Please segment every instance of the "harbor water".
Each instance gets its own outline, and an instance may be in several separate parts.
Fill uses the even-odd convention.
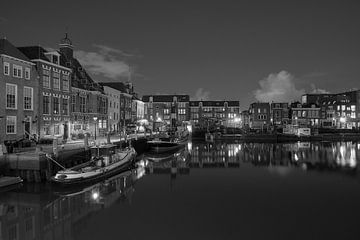
[[[6,192],[0,193],[0,240],[27,239],[87,239],[279,239],[359,239],[360,231],[358,220],[360,216],[360,142],[312,142],[280,143],[189,142],[183,150],[172,154],[150,155],[146,154],[139,156],[136,167],[99,183],[83,187],[62,188],[48,183],[25,183]]]

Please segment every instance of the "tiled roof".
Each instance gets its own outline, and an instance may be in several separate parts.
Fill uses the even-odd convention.
[[[52,62],[46,57],[45,53],[50,52],[40,46],[27,46],[25,47],[18,47],[19,50],[30,59],[32,60],[35,59],[40,59],[48,62]],[[63,59],[63,56],[59,53],[61,52],[57,51],[61,56],[60,57],[60,66],[67,67],[65,59]]]
[[[110,87],[117,90],[123,93],[128,93],[128,92],[127,88],[123,82],[103,82],[99,83],[103,86],[105,86]]]
[[[18,49],[6,39],[0,39],[0,54],[4,54],[15,58],[30,62],[30,59],[26,56]]]

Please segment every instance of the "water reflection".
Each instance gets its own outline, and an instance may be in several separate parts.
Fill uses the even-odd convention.
[[[146,167],[147,172],[157,174],[171,173],[173,175],[180,171],[188,173],[191,168],[238,168],[242,164],[250,164],[254,166],[258,166],[268,167],[270,172],[277,172],[281,175],[286,175],[293,167],[298,167],[304,170],[314,169],[321,170],[344,170],[345,172],[354,173],[358,166],[357,159],[360,153],[360,144],[356,142],[307,142],[285,143],[223,143],[189,142],[186,149],[176,154],[158,155],[159,159],[144,155],[142,159],[147,162]]]
[[[144,182],[146,182],[146,175],[166,174],[170,175],[170,186],[172,187],[177,178],[183,176],[190,180],[192,172],[209,172],[209,168],[224,168],[223,174],[227,174],[227,169],[238,169],[239,171],[231,171],[233,176],[241,176],[243,180],[248,176],[261,168],[266,169],[270,172],[282,176],[287,176],[300,169],[326,172],[329,171],[355,175],[358,167],[357,159],[360,155],[360,143],[354,142],[318,142],[278,143],[274,144],[264,143],[217,143],[189,142],[185,148],[178,152],[156,156],[144,155],[139,158],[136,169],[123,173],[105,181],[85,188],[75,189],[57,189],[50,185],[33,185],[25,184],[23,188],[2,194],[0,198],[0,240],[27,239],[75,239],[87,229],[88,219],[94,218],[95,213],[119,204],[131,204],[136,182],[145,176]],[[223,179],[224,194],[233,194],[232,190],[227,192],[227,186],[231,185]],[[158,187],[160,178],[147,179]],[[189,187],[189,180],[181,186]],[[242,166],[251,167],[251,173],[246,173],[249,169]],[[262,189],[264,181],[257,188]],[[160,201],[165,195],[159,198],[160,204],[165,204]],[[179,197],[184,192],[178,191]],[[201,195],[193,195],[202,199]],[[227,195],[229,200],[233,195]],[[164,192],[161,188],[158,193]],[[290,187],[285,192],[291,191]],[[200,176],[212,176],[204,174]],[[153,193],[142,193],[144,195]],[[251,197],[249,201],[254,201]],[[214,202],[210,202],[212,207]]]
[[[28,239],[74,239],[86,223],[87,217],[98,211],[109,207],[119,202],[126,203],[131,203],[135,182],[144,175],[144,167],[140,166],[138,168],[125,172],[100,183],[81,189],[72,188],[66,189],[53,189],[53,186],[43,185],[31,185],[27,184],[19,190],[5,193],[0,196],[0,240]]]

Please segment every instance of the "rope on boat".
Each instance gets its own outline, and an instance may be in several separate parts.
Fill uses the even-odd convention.
[[[65,170],[67,169],[59,163],[50,156],[50,154],[46,154],[45,156],[59,166]]]

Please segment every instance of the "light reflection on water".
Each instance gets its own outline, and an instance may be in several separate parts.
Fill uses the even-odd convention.
[[[187,176],[211,169],[223,169],[224,171],[249,167],[255,171],[266,169],[271,174],[275,174],[279,176],[290,176],[297,169],[337,173],[356,177],[358,165],[357,159],[360,153],[360,143],[352,142],[306,142],[274,144],[264,143],[221,143],[189,142],[184,149],[174,154],[157,156],[140,156],[136,169],[123,173],[105,181],[85,188],[75,189],[59,189],[47,184],[37,185],[25,184],[22,188],[5,193],[0,194],[0,240],[21,239],[74,239],[81,238],[81,232],[87,231],[88,220],[96,218],[96,214],[107,209],[112,209],[119,204],[125,206],[131,204],[139,180],[145,182],[150,180],[147,175],[168,174],[173,181],[178,176]]]

